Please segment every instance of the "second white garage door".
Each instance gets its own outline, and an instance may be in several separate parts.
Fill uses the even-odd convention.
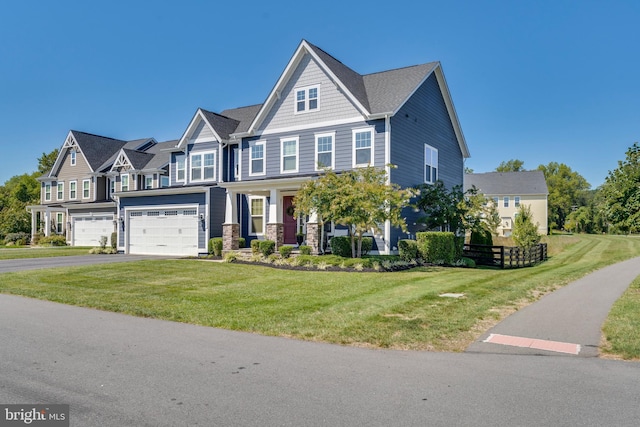
[[[200,226],[197,210],[193,209],[129,210],[128,241],[128,253],[135,254],[198,256],[198,230]]]
[[[100,240],[103,235],[107,238],[107,245],[110,241],[112,232],[114,231],[113,219],[113,215],[106,215],[102,216],[82,217],[73,217],[72,230],[73,241],[72,246],[87,246],[96,247],[100,245]]]

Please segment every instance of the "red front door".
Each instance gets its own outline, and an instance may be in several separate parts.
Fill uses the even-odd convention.
[[[296,244],[297,220],[294,216],[293,196],[283,196],[283,208],[284,244],[288,244],[291,245]]]

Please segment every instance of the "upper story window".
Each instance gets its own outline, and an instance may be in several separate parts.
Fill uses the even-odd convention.
[[[503,199],[503,205],[505,208],[509,207],[509,200],[510,200],[509,196],[504,196]]]
[[[295,113],[301,113],[313,111],[317,111],[319,108],[319,86],[311,86],[307,87],[299,88],[294,89],[296,101],[295,106]]]
[[[145,175],[144,180],[144,189],[152,189],[153,187],[153,175]]]
[[[265,141],[256,141],[251,143],[249,149],[250,153],[249,175],[265,175]]]
[[[298,137],[295,138],[281,139],[281,172],[285,173],[298,172]]]
[[[75,167],[77,158],[77,154],[76,150],[71,150],[70,153],[70,165]]]
[[[170,182],[169,181],[169,177],[165,175],[162,175],[160,178],[160,187],[169,187]]]
[[[206,153],[190,154],[191,181],[209,181],[215,179],[215,152],[210,152]]]
[[[77,197],[77,181],[71,181],[69,184],[69,199],[71,200],[75,200]]]
[[[176,181],[185,181],[186,169],[185,158],[187,157],[184,155],[176,155]]]
[[[84,199],[88,199],[90,196],[90,180],[86,179],[87,180],[83,180],[83,193],[82,198]]]
[[[438,150],[426,144],[425,145],[425,166],[424,179],[425,183],[435,183],[438,179]]]
[[[64,198],[64,183],[62,182],[58,182],[57,185],[57,200],[63,200]]]
[[[497,208],[499,204],[499,198],[497,197],[493,197],[493,200],[492,198],[495,207]]]
[[[515,196],[514,199],[514,206],[517,208],[521,207],[520,206],[520,196]]]
[[[51,201],[51,184],[49,183],[45,183],[44,186],[44,197],[45,201]]]
[[[366,130],[353,130],[353,167],[362,166],[366,166],[373,165],[373,132],[370,128]]]
[[[318,170],[326,168],[333,168],[334,166],[335,155],[334,148],[335,132],[331,133],[323,134],[317,134],[315,137],[316,142],[315,169]]]
[[[115,178],[110,178],[109,181],[109,189],[108,187],[109,194],[109,198],[112,199],[113,199],[113,193],[114,195],[116,185]]]
[[[129,191],[129,175],[127,174],[123,174],[125,175],[121,175],[121,191]]]

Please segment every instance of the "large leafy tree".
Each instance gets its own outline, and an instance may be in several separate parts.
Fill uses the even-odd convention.
[[[584,178],[564,163],[551,162],[547,165],[541,165],[537,168],[544,173],[549,193],[548,198],[548,211],[549,227],[561,229],[565,228],[565,222],[569,214],[578,207],[585,205],[587,193],[591,185]]]
[[[502,161],[496,169],[497,172],[516,172],[523,171],[524,161],[517,159],[512,159],[508,161]]]
[[[386,171],[370,167],[338,173],[328,169],[319,178],[307,181],[298,191],[294,199],[297,214],[308,215],[317,214],[323,222],[333,222],[348,227],[351,238],[352,252],[352,257],[361,257],[362,251],[362,239],[364,234],[371,231],[381,232],[381,226],[387,221],[406,232],[406,223],[401,214],[402,209],[408,205],[413,193],[412,189],[401,189],[398,185],[387,183]]]
[[[627,233],[633,233],[640,232],[640,147],[637,142],[626,151],[626,160],[618,162],[618,166],[615,170],[610,171],[600,191],[602,198],[601,205],[605,213],[606,217],[614,231],[619,231]]]
[[[59,153],[59,151],[57,148],[49,153],[43,153],[38,159],[38,174],[42,175],[50,171],[54,165]]]

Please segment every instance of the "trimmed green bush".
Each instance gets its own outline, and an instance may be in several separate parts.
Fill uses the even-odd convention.
[[[223,241],[222,237],[214,237],[209,240],[208,249],[208,253],[213,255],[216,256],[221,256],[222,254],[223,245]]]
[[[352,258],[351,243],[351,236],[335,236],[330,239],[330,245],[332,254],[347,258]],[[373,246],[373,237],[363,237],[362,242],[361,252],[362,256],[367,255],[371,250]],[[356,241],[356,251],[357,249],[357,239]]]
[[[460,235],[462,236],[455,236],[454,239],[454,258],[455,260],[459,260],[462,258],[463,254],[464,245],[465,239],[465,235]]]
[[[61,246],[65,246],[67,245],[65,236],[59,235],[54,235],[50,236],[46,236],[40,239],[39,243],[40,245]]]
[[[289,258],[293,249],[293,246],[286,245],[279,247],[279,252],[282,258]]]
[[[451,232],[421,232],[416,233],[418,248],[420,255],[426,262],[437,264],[452,264],[455,257],[455,247],[454,234]]]
[[[110,241],[111,247],[113,250],[117,250],[117,232],[113,232],[112,234],[111,232],[111,239]]]
[[[256,239],[255,239],[250,242],[251,252],[254,254],[258,254],[260,251],[260,240]]]
[[[239,248],[245,248],[246,246],[246,239],[242,237],[241,236],[238,240],[239,244]]]
[[[8,233],[4,238],[4,244],[7,245],[11,244],[18,245],[27,245],[30,240],[30,234],[23,232],[18,232],[16,233]]]
[[[418,245],[417,241],[408,239],[403,239],[398,241],[399,254],[402,260],[409,261],[413,260],[417,260],[420,258],[419,254]]]
[[[311,247],[307,245],[302,245],[299,247],[300,255],[311,255]]]
[[[267,257],[275,253],[275,241],[271,240],[261,240],[263,241],[259,241],[259,251],[263,256]]]
[[[493,245],[493,238],[492,233],[487,230],[481,229],[482,230],[472,231],[471,233],[470,240],[470,244],[489,245],[489,246]]]
[[[373,238],[371,237],[363,237],[362,241],[361,252],[362,256],[368,255],[368,254],[371,250],[373,247]],[[357,246],[357,241],[356,244]]]

